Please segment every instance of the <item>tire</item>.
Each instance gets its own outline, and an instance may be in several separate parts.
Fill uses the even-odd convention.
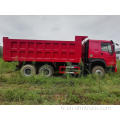
[[[105,71],[103,67],[101,66],[95,66],[94,68],[93,66],[92,73],[93,75],[97,75],[103,77],[105,75]]]
[[[48,77],[52,76],[54,74],[54,70],[52,66],[47,64],[43,65],[39,68],[39,69],[38,73],[43,76]]]
[[[36,70],[34,66],[29,64],[25,65],[21,68],[21,71],[20,71],[22,75],[28,77],[32,76],[36,74]]]

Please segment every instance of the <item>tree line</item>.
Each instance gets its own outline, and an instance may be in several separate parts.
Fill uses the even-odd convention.
[[[0,57],[2,57],[3,53],[3,48],[4,47],[0,46]]]

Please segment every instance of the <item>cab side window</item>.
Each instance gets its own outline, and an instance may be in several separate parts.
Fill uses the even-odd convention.
[[[109,43],[102,42],[101,45],[101,51],[112,52],[111,44]]]

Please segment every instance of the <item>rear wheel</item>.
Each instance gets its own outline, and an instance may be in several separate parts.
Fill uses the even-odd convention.
[[[52,76],[54,74],[54,70],[52,66],[47,64],[43,65],[39,68],[39,74],[43,76],[48,77]]]
[[[27,77],[35,75],[36,73],[35,67],[33,65],[27,64],[28,65],[24,65],[21,69],[21,73],[22,75]]]
[[[94,68],[93,66],[92,73],[93,75],[104,76],[105,75],[105,71],[103,67],[101,66],[95,66]]]

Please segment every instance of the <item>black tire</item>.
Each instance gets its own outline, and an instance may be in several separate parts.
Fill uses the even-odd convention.
[[[36,74],[36,70],[34,66],[29,64],[27,64],[23,66],[20,71],[22,75],[28,77],[32,76]]]
[[[39,68],[39,69],[38,73],[43,76],[48,77],[52,76],[54,74],[54,70],[52,66],[47,64],[43,65]]]
[[[94,68],[93,66],[92,73],[94,75],[98,75],[102,77],[105,75],[105,71],[103,67],[101,66],[95,66]]]

